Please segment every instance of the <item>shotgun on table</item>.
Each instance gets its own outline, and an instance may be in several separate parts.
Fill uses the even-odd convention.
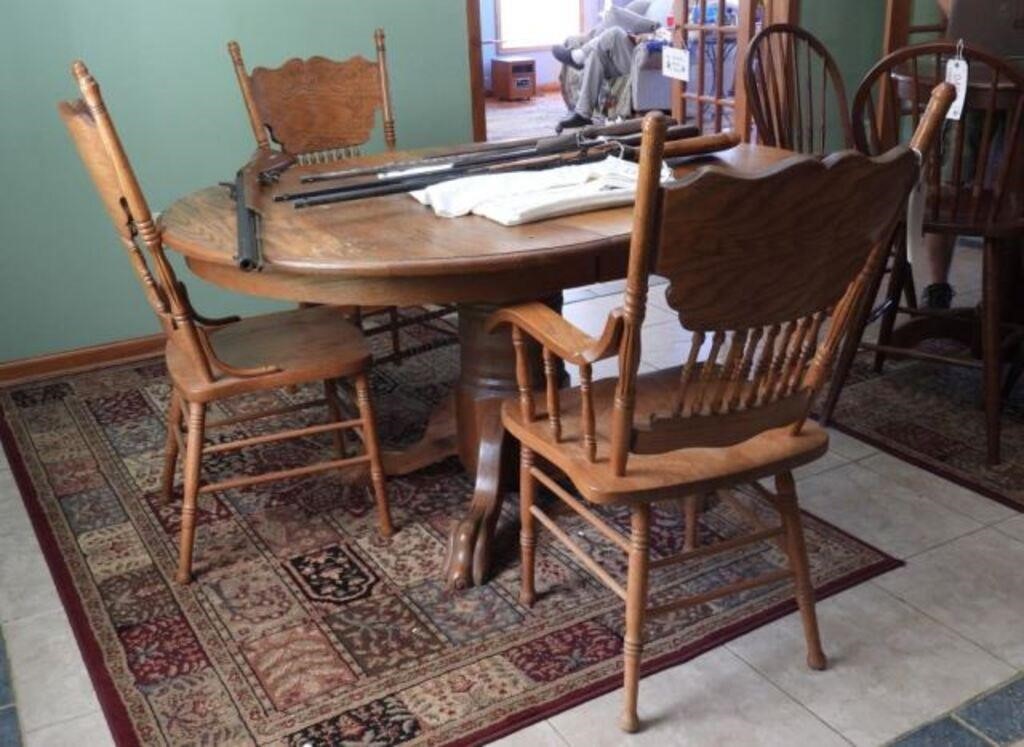
[[[398,170],[418,168],[443,167],[449,164],[469,164],[479,159],[483,161],[490,158],[510,157],[513,152],[522,152],[537,148],[543,142],[550,151],[554,143],[562,143],[562,150],[575,143],[577,138],[590,139],[601,137],[616,137],[639,136],[642,128],[642,119],[638,118],[608,125],[592,125],[562,136],[541,138],[525,138],[484,143],[476,143],[460,146],[449,151],[417,159],[386,163],[379,166],[350,168],[307,175],[301,178],[302,184],[365,177],[373,177]],[[696,127],[686,127],[694,135],[699,134]],[[672,120],[669,128],[679,126]]]
[[[240,269],[247,272],[262,270],[263,262],[261,240],[262,202],[264,187],[277,181],[281,173],[295,162],[291,156],[275,151],[260,149],[253,156],[236,174],[232,189],[236,205],[237,239],[237,248],[234,260]]]
[[[440,161],[429,159],[392,164],[363,171],[337,172],[332,178],[342,182],[329,187],[277,195],[274,200],[289,201],[298,209],[340,202],[344,202],[413,191],[458,178],[517,170],[539,170],[599,161],[611,154],[635,158],[641,142],[640,133],[626,131],[625,124],[632,126],[631,122],[609,128],[594,128],[567,135],[538,139],[522,147],[483,150]],[[674,125],[668,129],[667,140],[674,141],[694,138],[699,132],[695,127]]]

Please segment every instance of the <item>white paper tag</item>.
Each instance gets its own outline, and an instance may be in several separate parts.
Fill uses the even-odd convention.
[[[690,78],[690,53],[688,49],[682,49],[668,46],[662,47],[662,72],[664,76],[676,79],[685,82],[689,82]]]
[[[950,59],[946,67],[946,81],[956,87],[956,97],[947,114],[946,119],[951,120],[960,120],[961,118],[968,87],[969,75],[968,63],[963,59]]]

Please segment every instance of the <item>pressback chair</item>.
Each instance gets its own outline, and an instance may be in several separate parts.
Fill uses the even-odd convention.
[[[807,30],[792,24],[774,24],[763,29],[751,40],[744,72],[748,103],[760,143],[808,154],[824,154],[830,150],[853,147],[853,138],[845,87],[838,66],[825,46]],[[834,135],[829,129],[830,123],[839,133]]]
[[[875,370],[882,371],[887,354],[982,369],[989,463],[999,463],[1000,414],[1003,389],[1001,377],[1006,350],[1022,336],[1003,317],[1003,284],[1013,279],[1001,269],[1007,259],[1016,259],[1024,233],[1024,77],[1006,62],[969,46],[959,48],[950,41],[907,47],[884,58],[868,72],[855,95],[852,109],[855,144],[863,153],[878,154],[904,140],[919,122],[928,100],[927,93],[936,80],[944,78],[947,62],[961,53],[969,68],[970,85],[960,120],[947,122],[939,146],[932,150],[923,171],[922,184],[925,197],[923,224],[924,233],[977,237],[983,241],[983,281],[980,328],[981,361],[915,349],[915,343],[932,336],[953,336],[977,348],[977,314],[899,306],[900,294],[912,280],[905,233],[894,240],[893,270],[884,302],[877,344],[862,345],[876,353]],[[823,415],[830,418],[871,311],[865,306],[848,350],[843,353]],[[896,321],[901,313],[912,319],[895,333]]]
[[[228,47],[257,147],[264,150],[272,149],[272,142],[303,164],[331,163],[358,157],[375,130],[377,113],[381,112],[384,143],[388,151],[394,151],[396,144],[395,119],[393,115],[384,31],[378,28],[374,34],[376,58],[372,61],[358,55],[338,62],[318,55],[308,59],[293,58],[276,68],[257,67],[248,73],[237,41],[229,42]],[[410,325],[427,323],[452,313],[453,306],[439,306],[411,316],[402,315],[395,307],[347,307],[346,312],[362,327],[364,317],[387,314],[387,322],[366,331],[368,335],[390,333],[392,352],[386,359],[400,362],[405,354],[401,346],[400,329]]]
[[[826,667],[816,622],[814,598],[792,470],[826,453],[828,433],[806,418],[868,281],[884,258],[893,223],[918,174],[917,155],[904,147],[874,159],[849,151],[822,160],[797,156],[756,177],[713,166],[664,187],[659,183],[661,163],[679,148],[664,142],[665,119],[657,113],[646,117],[624,305],[612,313],[599,340],[588,336],[544,304],[530,303],[501,310],[488,321],[491,329],[510,324],[517,361],[518,399],[503,402],[502,422],[521,444],[520,487],[522,573],[521,602],[530,606],[535,598],[535,524],[543,525],[626,603],[623,730],[638,729],[637,690],[645,616],[674,611],[766,584],[793,579],[805,632],[810,667]],[[647,606],[648,571],[769,539],[780,541],[789,567],[692,596]],[[641,330],[650,272],[669,278],[668,302],[693,338],[689,353],[678,367],[639,376]],[[747,536],[698,547],[692,498],[715,490],[745,516],[757,515],[728,490],[746,482],[780,512],[781,525],[759,525]],[[629,556],[625,586],[566,533],[534,501],[540,483]],[[653,559],[649,557],[652,503],[681,500],[688,524],[682,553]],[[528,337],[542,345],[547,385],[543,404],[535,402],[526,349]],[[629,506],[632,530],[626,538],[590,508],[591,504]],[[560,391],[556,358],[580,367],[580,386]],[[618,358],[618,377],[592,382],[592,363],[610,357]],[[567,477],[582,498],[575,497],[543,468],[549,464]],[[774,476],[774,492],[757,482]]]
[[[361,465],[369,465],[381,533],[390,536],[392,529],[367,375],[372,355],[361,332],[332,307],[315,307],[245,319],[208,319],[196,313],[163,250],[161,230],[152,215],[101,94],[99,86],[82,62],[75,62],[72,69],[83,98],[59,104],[59,112],[96,187],[167,340],[165,358],[172,386],[161,494],[170,501],[180,450],[184,450],[184,484],[178,581],[186,584],[191,577],[197,499],[200,494]],[[323,433],[333,433],[337,458],[306,466],[200,484],[202,457]],[[323,382],[325,400],[206,422],[209,405],[232,397],[318,381]],[[207,430],[326,404],[330,417],[327,423],[207,444]],[[359,415],[344,419],[334,383],[339,378],[353,379]],[[354,431],[364,444],[361,455],[349,456],[341,435],[344,430]]]

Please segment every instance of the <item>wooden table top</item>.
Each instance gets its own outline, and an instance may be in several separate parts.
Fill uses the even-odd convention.
[[[259,275],[284,273],[306,277],[363,278],[434,278],[485,272],[535,270],[584,253],[627,247],[632,218],[632,207],[577,214],[516,227],[505,227],[482,217],[440,218],[406,194],[296,210],[290,203],[266,201],[262,230],[264,269]],[[186,256],[195,271],[200,266],[232,266],[236,247],[236,209],[226,186],[205,187],[174,202],[160,217],[165,246]],[[708,164],[725,164],[754,174],[794,154],[784,150],[744,144],[719,154],[691,159],[677,169],[677,176]],[[301,185],[298,178],[318,167],[296,167],[285,173],[273,192],[294,191],[314,185]],[[374,164],[397,157],[376,156],[359,159],[359,164]],[[222,284],[225,268],[220,268],[211,281]]]

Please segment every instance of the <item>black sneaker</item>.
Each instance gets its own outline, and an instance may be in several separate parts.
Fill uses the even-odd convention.
[[[922,302],[925,308],[936,310],[945,310],[950,309],[954,291],[950,284],[946,283],[934,283],[925,287],[922,293]]]
[[[565,129],[573,129],[587,126],[592,124],[592,119],[583,116],[575,112],[572,115],[560,121],[556,127],[556,132],[560,134]]]
[[[583,65],[574,60],[570,50],[565,45],[556,45],[552,47],[552,53],[556,60],[563,64],[579,70],[583,70]]]

